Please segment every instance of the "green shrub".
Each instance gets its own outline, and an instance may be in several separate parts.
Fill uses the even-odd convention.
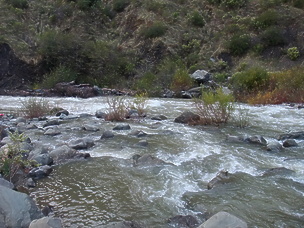
[[[23,9],[27,9],[29,6],[28,2],[26,1],[28,0],[6,0],[6,2],[10,4],[12,6],[16,8]]]
[[[159,96],[161,92],[160,83],[158,79],[158,76],[150,72],[146,72],[143,76],[136,81],[134,87],[135,90],[141,93],[146,93],[150,96]]]
[[[245,5],[247,1],[248,0],[208,0],[208,2],[215,5],[222,6],[228,8],[239,8]]]
[[[194,102],[196,112],[200,117],[200,123],[198,124],[205,124],[203,125],[210,124],[215,124],[217,125],[222,123],[226,123],[230,118],[234,108],[234,104],[233,103],[234,99],[232,95],[230,94],[225,94],[222,89],[219,89],[215,92],[211,92],[203,93],[202,97],[199,99],[195,99]]]
[[[267,88],[269,80],[269,76],[268,72],[264,69],[259,67],[253,67],[248,69],[241,72],[238,72],[233,75],[231,81],[235,92],[242,94],[246,93],[244,94],[255,92]]]
[[[190,22],[193,26],[202,27],[205,25],[205,21],[203,16],[197,11],[195,11],[189,16],[189,20]]]
[[[23,143],[24,142],[26,138],[24,134],[21,134],[17,131],[13,133],[9,132],[10,140],[11,142],[7,144],[7,147],[2,147],[0,151],[0,172],[4,177],[10,181],[12,181],[13,178],[16,174],[21,168],[29,167],[34,162],[24,158],[23,153],[27,152],[21,149],[22,142]]]
[[[266,46],[274,46],[283,45],[285,43],[284,38],[282,32],[279,28],[274,27],[270,27],[263,32],[261,36],[261,39]]]
[[[255,27],[259,28],[260,29],[264,29],[266,28],[274,25],[277,24],[279,17],[278,13],[274,10],[272,9],[270,9],[264,12],[255,19],[254,22]]]
[[[91,8],[92,7],[93,7],[99,3],[99,0],[77,0],[77,4],[80,9],[83,10],[87,10]]]
[[[62,65],[60,65],[60,66],[56,68],[50,73],[45,75],[40,87],[49,89],[54,87],[57,83],[62,82],[69,82],[77,80],[77,78],[78,74],[74,71],[69,68]]]
[[[162,36],[166,33],[167,28],[163,23],[159,22],[156,22],[143,28],[140,33],[142,33],[140,34],[146,38],[154,38]]]
[[[118,12],[123,12],[126,7],[130,4],[130,1],[128,0],[114,0],[113,3],[113,9],[114,11],[120,13]]]
[[[292,47],[288,49],[287,52],[288,57],[292,60],[296,60],[298,57],[299,59],[300,53],[297,47]]]
[[[172,90],[175,92],[179,92],[181,91],[190,89],[193,85],[194,84],[193,80],[189,75],[188,71],[184,68],[180,68],[178,69],[177,69],[173,76],[170,88]]]
[[[22,108],[22,112],[26,118],[36,118],[44,116],[48,114],[49,114],[51,109],[48,101],[43,98],[40,98],[32,97],[22,101],[21,100]]]
[[[231,54],[238,56],[245,54],[249,49],[251,45],[250,36],[246,34],[241,35],[237,34],[236,33],[226,44],[227,48]]]

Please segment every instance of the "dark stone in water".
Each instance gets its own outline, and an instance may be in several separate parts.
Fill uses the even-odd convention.
[[[108,131],[103,132],[103,135],[102,133],[101,139],[105,139],[112,138],[115,136],[113,132],[108,130]]]
[[[163,120],[167,120],[167,117],[163,115],[156,115],[158,116],[154,116],[150,119],[153,120],[162,121]]]
[[[227,171],[222,170],[222,171],[219,172],[207,185],[207,189],[209,190],[216,186],[216,185],[221,184],[222,184],[229,179],[230,175]]]
[[[198,122],[200,120],[200,116],[189,111],[186,111],[181,114],[181,115],[176,118],[175,118],[174,122],[178,123],[191,124]]]
[[[148,154],[145,154],[141,156],[139,155],[134,155],[133,158],[133,165],[135,166],[139,166],[143,167],[148,166],[156,166],[169,164],[162,160],[153,156]]]
[[[284,167],[275,167],[277,168],[272,168],[265,171],[262,175],[263,176],[272,176],[281,175],[285,176],[286,175],[290,175],[294,173],[294,171],[286,168]]]
[[[116,126],[112,129],[115,130],[130,130],[131,128],[129,124],[121,124]]]
[[[173,227],[184,228],[196,228],[199,224],[198,220],[193,216],[189,215],[184,216],[182,215],[178,215],[168,219],[168,221],[169,225]]]
[[[283,144],[284,147],[294,147],[298,146],[297,142],[293,139],[288,139],[284,141]]]
[[[294,139],[304,140],[304,131],[300,131],[298,132],[293,132],[285,134],[283,134],[279,136],[279,140]]]
[[[32,169],[29,173],[28,176],[34,179],[39,179],[49,176],[50,174],[53,170],[51,166],[45,165],[43,166],[41,166],[37,168]]]
[[[101,226],[101,228],[145,228],[147,227],[143,226],[140,224],[134,221],[122,221],[124,222],[120,222],[108,225]]]

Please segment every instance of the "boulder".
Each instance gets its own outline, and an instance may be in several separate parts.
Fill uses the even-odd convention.
[[[186,228],[196,228],[199,224],[198,220],[193,216],[192,215],[188,215],[184,216],[182,215],[178,215],[173,217],[169,219],[168,218],[168,223],[171,227]]]
[[[32,188],[36,187],[36,183],[35,182],[33,179],[34,178],[28,178],[26,182],[26,186]]]
[[[60,95],[58,96],[77,97],[84,98],[93,97],[98,95],[98,91],[96,91],[94,87],[88,84],[75,84],[75,82],[73,81],[71,82],[65,82],[57,83],[54,87],[52,91],[54,93]]]
[[[31,222],[36,219],[43,217],[43,215],[39,209],[36,205],[32,198],[30,198],[27,194],[18,192],[2,186],[0,186],[0,227],[26,228],[28,228]]]
[[[283,146],[286,147],[297,147],[298,145],[298,143],[293,139],[287,139],[283,142]]]
[[[57,111],[55,115],[56,116],[58,117],[62,115],[68,116],[69,114],[69,112],[68,111],[64,109],[61,109]]]
[[[74,158],[76,155],[77,150],[73,149],[66,145],[63,145],[53,150],[49,153],[52,158],[53,158],[54,162],[59,163],[57,162],[65,161],[65,160]]]
[[[102,110],[98,110],[95,112],[95,116],[98,118],[100,118],[104,119],[105,118],[107,114],[103,111]]]
[[[33,168],[28,174],[28,176],[36,180],[39,179],[49,176],[50,174],[53,170],[51,166],[47,165],[42,165],[44,166],[41,166],[37,168]]]
[[[121,124],[116,126],[112,129],[115,130],[130,130],[131,128],[129,124]]]
[[[283,134],[279,136],[279,140],[293,139],[304,140],[304,131],[299,131],[297,132],[293,132],[285,134]]]
[[[60,218],[52,217],[45,217],[35,220],[33,220],[30,224],[29,228],[62,228],[64,227],[61,219]]]
[[[243,140],[249,143],[254,144],[265,145],[263,146],[267,145],[267,142],[263,136],[256,135],[254,136],[247,137]]]
[[[1,177],[0,178],[0,186],[6,187],[12,189],[14,188],[14,184],[8,181]]]
[[[83,149],[87,149],[95,145],[94,141],[90,138],[81,138],[83,139],[78,139],[70,141],[68,145],[72,148],[78,150]]]
[[[104,132],[103,133],[101,137],[101,139],[105,139],[112,138],[115,136],[113,132],[108,130]]]
[[[143,167],[148,166],[154,166],[165,165],[169,164],[162,160],[153,156],[148,154],[145,154],[141,156],[139,155],[134,155],[133,158],[133,165],[135,166],[139,166]]]
[[[155,120],[160,121],[169,119],[165,116],[160,114],[161,115],[158,115],[151,117],[151,120]]]
[[[192,74],[189,76],[194,79],[200,86],[200,84],[204,84],[206,83],[212,79],[212,77],[211,73],[208,72],[204,70],[197,70]]]
[[[215,186],[220,184],[224,184],[230,177],[230,173],[229,175],[228,171],[221,170],[211,181],[209,181],[207,185],[207,189],[211,189]]]
[[[140,130],[134,130],[130,132],[129,135],[139,137],[144,137],[148,135],[148,134]]]
[[[269,142],[266,147],[267,152],[268,151],[275,152],[279,152],[283,150],[283,148],[281,144],[277,141],[271,141],[273,142]]]
[[[218,213],[214,215],[209,219],[197,228],[200,228],[241,228],[247,228],[247,223],[233,215],[230,214],[226,212],[218,212]]]
[[[200,116],[190,111],[186,111],[181,114],[181,115],[176,118],[175,118],[174,122],[178,123],[191,124],[195,123],[200,121]]]
[[[86,124],[83,126],[83,130],[95,132],[99,131],[100,129],[94,125]]]
[[[43,153],[45,154],[40,154],[33,157],[32,156],[32,160],[35,160],[38,164],[43,165],[52,165],[53,163],[53,158],[47,153]]]
[[[294,171],[286,168],[284,167],[275,167],[277,168],[272,168],[265,171],[262,175],[263,176],[274,176],[279,175],[283,176],[290,175],[294,173]]]
[[[53,120],[48,120],[43,126],[44,128],[50,126],[59,125],[60,123],[58,119],[51,119]]]
[[[55,136],[61,134],[61,130],[56,126],[55,127],[47,129],[44,133],[44,135]]]

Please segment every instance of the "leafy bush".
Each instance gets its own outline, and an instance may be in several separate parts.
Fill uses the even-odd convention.
[[[179,92],[183,90],[186,90],[193,86],[194,83],[192,78],[189,75],[188,71],[184,68],[180,68],[178,69],[177,69],[173,76],[170,88],[172,90],[175,92]]]
[[[135,90],[141,93],[146,93],[150,96],[159,96],[161,92],[161,88],[160,88],[158,79],[157,75],[154,74],[150,72],[146,72],[143,76],[136,81],[134,87]]]
[[[287,52],[288,57],[292,60],[296,60],[300,55],[300,53],[297,47],[292,47],[288,49]]]
[[[163,23],[159,22],[156,22],[143,28],[140,33],[142,33],[140,34],[146,38],[154,38],[159,37],[164,35],[167,29],[167,28]]]
[[[279,28],[273,27],[269,27],[271,28],[266,29],[262,34],[261,38],[263,42],[266,46],[272,46],[283,45],[285,43],[282,32]]]
[[[125,8],[129,5],[130,1],[128,0],[114,0],[113,3],[113,9],[114,11],[120,13],[118,12],[123,12]]]
[[[197,11],[195,11],[189,16],[189,20],[192,25],[199,27],[203,27],[205,25],[205,21],[203,16]]]
[[[229,8],[238,8],[244,6],[246,4],[247,0],[208,0],[209,3],[216,5],[223,6]]]
[[[255,19],[254,22],[255,27],[259,28],[260,29],[264,29],[268,27],[272,26],[276,24],[279,18],[279,17],[278,13],[274,10],[272,9],[270,9],[264,12]]]
[[[235,92],[241,94],[246,94],[262,90],[266,88],[267,88],[269,80],[269,75],[267,71],[262,68],[258,67],[253,67],[248,69],[241,72],[238,72],[233,75],[231,81]]]
[[[23,155],[24,152],[21,148],[21,144],[25,141],[26,137],[22,134],[21,134],[17,131],[13,133],[9,132],[11,143],[8,143],[6,147],[1,148],[0,153],[0,173],[6,178],[10,181],[12,181],[12,179],[21,167],[22,168],[23,168],[31,165],[32,161],[28,160],[25,159]]]
[[[31,97],[23,101],[21,101],[22,107],[22,111],[24,115],[28,118],[36,118],[41,117],[45,115],[49,114],[49,113],[51,109],[48,101],[43,98],[41,98]]]
[[[28,2],[26,1],[28,0],[6,0],[6,2],[10,4],[12,6],[16,8],[23,9],[27,9],[29,6]]]
[[[250,47],[251,43],[250,38],[250,36],[246,34],[239,35],[241,34],[235,34],[226,44],[226,45],[230,53],[237,56],[242,55],[246,53]]]
[[[41,87],[49,89],[54,87],[57,83],[62,82],[68,82],[75,81],[77,78],[78,74],[69,68],[62,65],[60,65],[60,66],[56,68],[50,73],[45,75],[44,78],[44,79],[41,84]]]
[[[217,125],[222,123],[226,123],[230,118],[234,108],[234,104],[233,103],[234,99],[232,95],[230,94],[225,94],[222,89],[219,89],[215,92],[211,92],[203,93],[202,97],[199,99],[195,99],[194,102],[195,108],[197,113],[200,117],[200,122],[199,124],[209,125],[210,124],[215,124]]]
[[[115,97],[107,97],[107,101],[108,111],[107,109],[105,120],[110,121],[121,121],[125,120],[126,117],[128,112],[128,107],[126,99],[126,97],[122,96],[117,96]]]

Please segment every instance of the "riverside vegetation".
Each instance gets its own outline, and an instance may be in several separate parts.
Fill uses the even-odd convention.
[[[185,90],[193,87],[193,81],[186,77],[198,69],[204,69],[212,73],[216,82],[230,86],[234,91],[236,100],[246,101],[254,104],[261,103],[303,102],[303,62],[303,38],[304,0],[236,0],[232,1],[222,0],[184,1],[152,0],[105,0],[64,0],[40,1],[16,0],[12,1],[0,0],[0,12],[1,26],[0,43],[6,43],[12,48],[17,57],[36,69],[35,74],[25,76],[24,81],[20,80],[15,81],[14,85],[25,85],[33,89],[52,88],[56,83],[74,81],[78,83],[86,83],[103,87],[132,89],[151,96],[161,96],[164,89],[176,90]]]

